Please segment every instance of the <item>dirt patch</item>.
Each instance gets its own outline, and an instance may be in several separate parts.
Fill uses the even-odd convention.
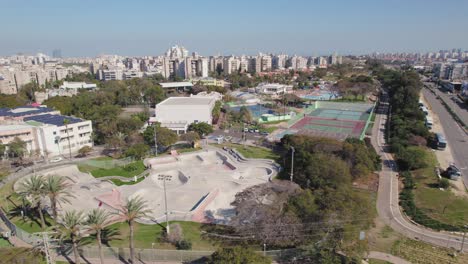
[[[361,177],[357,179],[353,182],[353,187],[360,189],[376,192],[378,191],[379,181],[379,175],[377,174],[373,173],[363,177]]]

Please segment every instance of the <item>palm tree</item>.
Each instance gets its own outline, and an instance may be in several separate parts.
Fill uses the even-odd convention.
[[[47,196],[49,197],[54,218],[57,219],[57,204],[64,202],[69,203],[69,198],[74,196],[67,190],[70,185],[66,183],[66,179],[64,177],[53,175],[55,176],[50,176],[46,178],[44,187]]]
[[[61,235],[62,239],[70,239],[72,243],[72,247],[74,255],[75,260],[74,261],[75,264],[80,264],[80,258],[78,250],[78,244],[81,238],[81,232],[85,222],[84,216],[83,212],[74,210],[72,211],[67,211],[61,220],[61,224],[65,228],[61,230]]]
[[[70,121],[69,119],[65,119],[64,118],[63,123],[66,129],[67,137],[68,141],[69,157],[70,161],[72,159],[71,148],[70,137],[68,127],[69,123],[70,125]]]
[[[96,238],[98,245],[99,253],[101,264],[105,263],[104,262],[104,258],[102,250],[102,246],[101,235],[102,231],[106,226],[110,224],[110,219],[111,215],[108,212],[101,209],[94,209],[88,214],[88,218],[86,222],[87,225],[89,230],[96,234]]]
[[[137,196],[136,197],[127,199],[126,204],[122,206],[122,207],[119,211],[119,215],[128,223],[130,230],[129,238],[130,256],[130,260],[132,264],[135,263],[134,260],[134,220],[138,219],[146,216],[152,211],[148,209],[146,202],[141,197]]]
[[[43,203],[42,201],[46,194],[45,191],[45,182],[43,177],[34,175],[21,182],[18,193],[24,198],[30,201],[31,205],[34,207],[36,207],[40,216],[42,230],[46,229],[45,228],[45,221],[43,213]]]

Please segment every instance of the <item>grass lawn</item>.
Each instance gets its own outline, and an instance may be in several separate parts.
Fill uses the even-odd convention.
[[[42,254],[37,251],[38,250],[33,250],[29,248],[20,248],[13,247],[9,248],[0,248],[0,256],[1,258],[0,263],[17,263],[40,264],[44,264],[46,263],[45,259]]]
[[[9,243],[9,241],[3,238],[0,238],[0,248],[9,247],[13,246]]]
[[[138,183],[144,180],[145,178],[146,177],[143,177],[139,178],[136,182],[132,180],[133,181],[125,182],[118,179],[112,179],[109,181],[112,181],[116,186],[129,185],[133,185]]]
[[[449,190],[440,190],[437,186],[438,178],[435,172],[435,167],[437,163],[435,155],[432,151],[428,150],[427,149],[426,162],[429,165],[425,168],[417,170],[412,172],[417,185],[416,189],[413,190],[417,207],[421,209],[425,213],[432,218],[448,224],[457,225],[467,224],[468,218],[468,199],[457,196]]]
[[[91,169],[89,168],[93,166],[85,165],[85,168],[81,167],[81,164],[79,167],[80,171],[85,172],[90,172],[94,177],[98,178],[108,176],[118,176],[127,177],[129,178],[137,175],[140,174],[146,169],[143,163],[144,162],[140,160],[129,164],[125,166],[115,167],[116,168],[106,169],[98,168],[94,167],[94,169],[89,170]],[[134,170],[130,169],[127,169],[131,167],[135,169]]]
[[[15,211],[15,208],[22,206],[22,201],[19,195],[13,192],[13,182],[10,182],[2,187],[0,190],[0,197],[4,198],[0,200],[0,205],[4,211],[8,214],[9,219],[17,226],[25,231],[30,233],[37,232],[41,231],[40,223],[40,219],[38,215],[36,217],[36,210],[31,211],[26,214],[23,221],[23,219],[18,211]],[[45,219],[47,226],[51,226],[56,224],[54,220],[50,218],[46,213],[45,215]]]
[[[452,257],[455,250],[437,247],[423,242],[409,239],[403,238],[394,243],[392,247],[391,253],[396,256],[403,258],[413,263],[429,264],[452,263],[468,263],[468,254],[459,254],[457,251],[457,257]]]
[[[276,160],[279,158],[279,154],[275,153],[273,150],[266,148],[262,147],[248,146],[249,145],[244,146],[239,144],[227,143],[223,143],[225,144],[216,144],[213,146],[221,147],[225,146],[229,148],[234,148],[246,158],[268,159]]]
[[[164,231],[165,223],[162,223],[163,226],[157,224],[155,225],[147,225],[136,223],[135,228],[135,248],[152,248],[152,242],[155,248],[166,249],[176,249],[173,245],[162,241],[162,236]],[[211,250],[215,249],[214,242],[201,238],[201,228],[202,224],[194,222],[175,221],[169,223],[176,223],[180,224],[183,230],[184,239],[192,242],[192,250]],[[109,246],[116,247],[128,247],[128,242],[129,228],[127,223],[123,222],[111,225],[110,228],[114,228],[119,231],[119,235],[114,239],[109,242]]]

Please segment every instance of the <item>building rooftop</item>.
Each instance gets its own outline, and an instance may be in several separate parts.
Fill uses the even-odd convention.
[[[33,116],[25,118],[24,120],[30,124],[33,125],[47,124],[59,126],[63,126],[64,124],[64,120],[69,120],[69,124],[72,124],[81,122],[83,121],[82,119],[66,116],[60,115],[42,114],[44,115]]]
[[[158,105],[175,105],[173,106],[180,105],[209,105],[212,101],[217,100],[213,97],[170,97],[165,100],[159,103]]]
[[[194,85],[190,82],[168,82],[166,83],[158,83],[160,84],[162,88],[170,88],[187,87],[191,87]]]
[[[0,132],[10,131],[15,130],[27,129],[31,128],[31,126],[26,124],[16,124],[12,125],[1,125],[0,128]]]
[[[23,107],[13,108],[14,109],[6,108],[0,108],[0,116],[18,117],[30,115],[35,114],[40,114],[54,112],[55,110],[51,108],[45,107],[25,106],[21,106]]]

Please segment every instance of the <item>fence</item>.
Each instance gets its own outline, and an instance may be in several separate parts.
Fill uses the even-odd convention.
[[[10,221],[5,213],[1,208],[0,210],[0,217],[5,224],[9,229],[12,236],[15,236],[21,240],[33,246],[36,246],[42,243],[42,240],[38,237],[23,230]]]
[[[117,160],[111,159],[92,159],[86,160],[79,162],[79,164],[86,165],[98,168],[105,169],[110,169],[121,166],[125,166],[135,161],[133,158],[129,157],[127,158]]]
[[[215,251],[203,251],[181,250],[146,249],[135,248],[135,258],[143,262],[172,261],[188,262],[197,260],[211,255]],[[130,259],[130,252],[129,248],[103,247],[103,255],[105,260],[118,260],[122,261]],[[301,250],[297,249],[284,249],[282,250],[260,251],[256,253],[267,255],[274,260],[283,260],[295,257],[301,254]],[[99,259],[99,252],[98,247],[91,247],[88,246],[79,248],[80,255],[85,259]],[[70,245],[67,244],[56,250],[59,255],[67,256],[73,259],[73,253]]]

